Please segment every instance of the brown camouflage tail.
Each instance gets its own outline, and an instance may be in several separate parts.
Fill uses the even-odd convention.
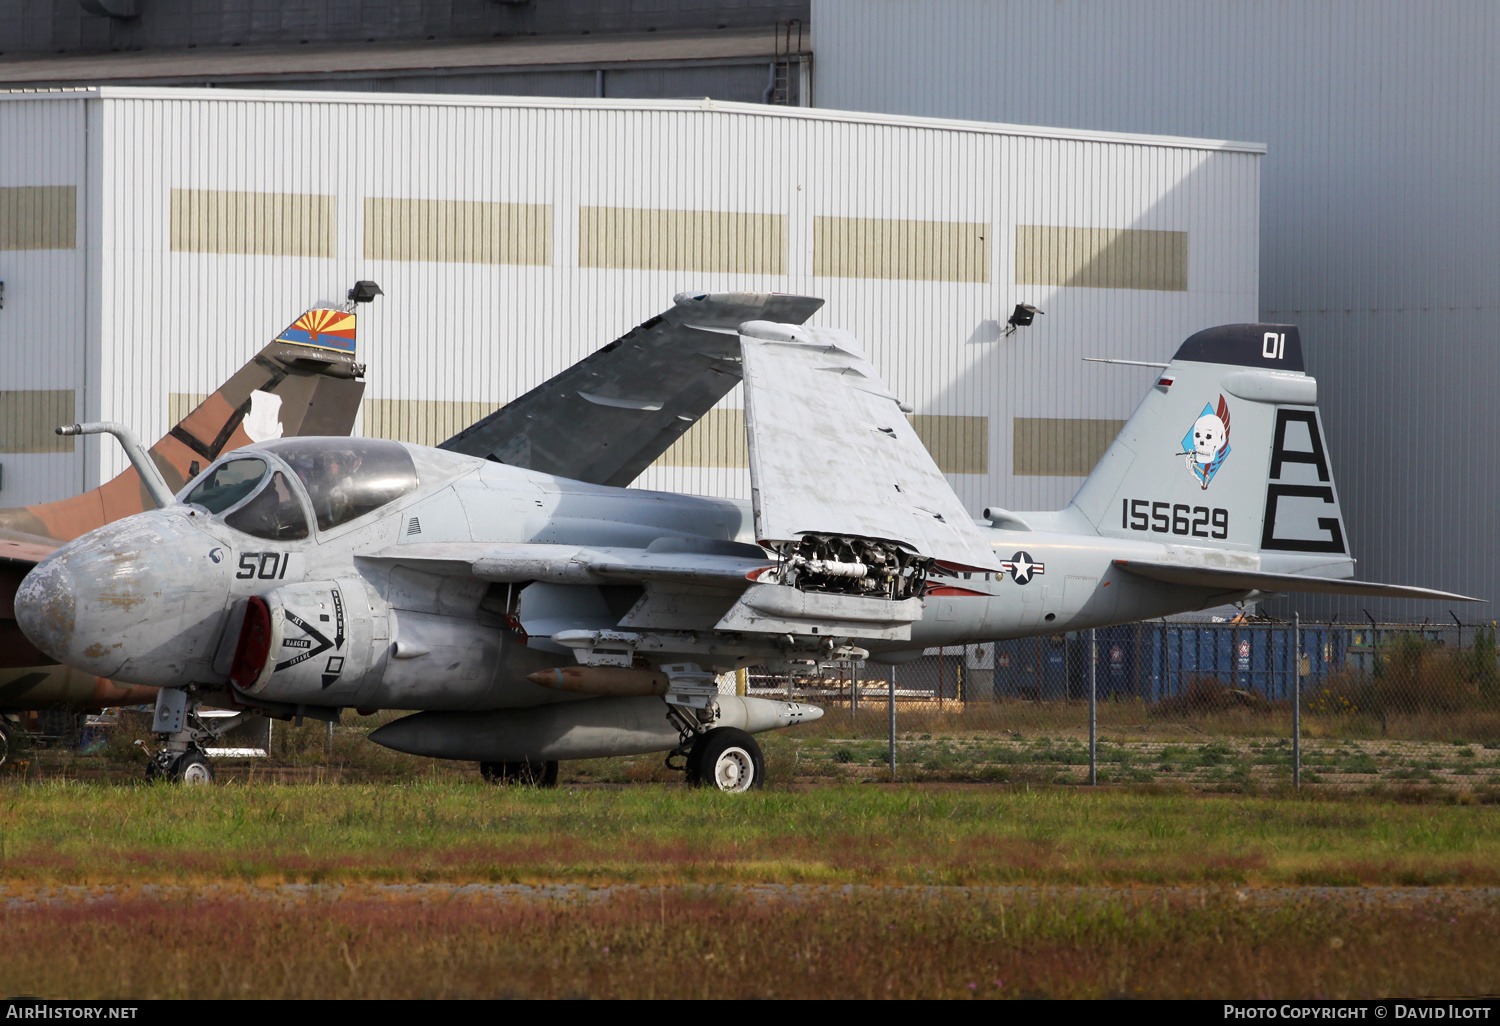
[[[364,390],[363,365],[355,362],[355,315],[338,310],[314,309],[304,314],[150,448],[150,454],[171,490],[176,491],[222,453],[267,437],[349,434]],[[0,557],[34,563],[56,546],[101,526],[155,505],[134,469],[130,467],[107,483],[70,499],[26,507],[0,510]]]

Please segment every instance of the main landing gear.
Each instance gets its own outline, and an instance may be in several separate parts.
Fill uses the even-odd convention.
[[[679,746],[668,755],[666,765],[673,769],[684,769],[689,786],[716,788],[721,791],[737,793],[764,786],[765,762],[760,747],[748,733],[737,728],[712,726],[720,716],[715,676],[701,670],[697,664],[665,664],[660,670],[671,682],[665,698],[668,709],[668,718],[679,731]],[[673,758],[686,757],[683,765],[674,765]]]
[[[556,760],[534,762],[529,760],[517,762],[479,762],[479,769],[482,776],[487,782],[508,785],[548,788],[556,786],[558,774],[558,764]]]
[[[685,766],[687,782],[692,786],[716,788],[721,791],[739,793],[763,786],[765,778],[765,761],[760,747],[750,734],[736,728],[719,727],[698,735],[688,751]]]

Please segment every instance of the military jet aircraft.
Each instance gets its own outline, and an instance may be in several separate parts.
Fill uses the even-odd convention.
[[[752,734],[817,718],[817,707],[719,693],[713,675],[750,664],[804,659],[900,659],[923,648],[1082,629],[1217,605],[1268,592],[1304,591],[1463,599],[1447,592],[1355,581],[1316,407],[1316,382],[1305,374],[1297,328],[1265,324],[1213,327],[1185,341],[1072,502],[1060,512],[967,514],[853,335],[757,317],[723,325],[749,308],[815,310],[816,299],[681,295],[667,316],[681,334],[719,339],[715,373],[743,376],[752,487],[750,503],[630,489],[558,476],[532,432],[476,429],[490,458],[381,440],[281,438],[225,455],[168,506],[140,514],[66,545],[29,574],[15,601],[20,626],[42,651],[86,671],[158,687],[164,758],[192,764],[198,745],[181,712],[208,693],[275,714],[335,718],[341,709],[415,711],[371,734],[378,744],[431,757],[477,761],[488,778],[555,780],[556,760],[663,751],[681,758],[689,781],[738,792],[764,781],[764,759]],[[619,431],[554,459],[604,476],[629,473],[632,457],[595,460],[605,442],[655,446],[676,429],[671,393],[585,374],[568,379],[566,401],[621,411]]]
[[[136,448],[134,460],[148,460],[154,471],[143,477],[134,465],[99,487],[62,501],[0,510],[0,716],[14,717],[23,712],[64,710],[71,714],[155,700],[155,689],[124,685],[55,662],[24,639],[13,618],[12,601],[18,585],[31,568],[61,545],[96,528],[172,500],[172,495],[224,452],[282,436],[347,434],[352,427],[364,387],[364,366],[355,362],[356,316],[344,307],[325,303],[303,313],[147,451]],[[0,763],[8,755],[10,720],[0,719]]]

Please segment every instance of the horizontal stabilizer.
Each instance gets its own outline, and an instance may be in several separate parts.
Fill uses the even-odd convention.
[[[1126,572],[1165,583],[1224,591],[1249,591],[1357,595],[1392,598],[1408,598],[1453,601],[1485,601],[1480,599],[1442,591],[1408,586],[1301,575],[1256,572],[1120,559],[1116,559],[1113,565]]]

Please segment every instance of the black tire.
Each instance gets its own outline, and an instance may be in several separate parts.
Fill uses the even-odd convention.
[[[556,787],[559,765],[556,760],[533,762],[528,760],[516,762],[480,762],[479,767],[482,777],[488,782],[504,785],[540,787]]]
[[[4,765],[10,759],[12,751],[12,744],[13,726],[8,720],[0,719],[0,766]]]
[[[176,763],[181,757],[175,758],[164,765],[155,755],[149,757],[145,772],[145,777],[148,782],[156,783],[175,780],[174,771]]]
[[[171,774],[172,779],[188,786],[211,786],[214,782],[214,772],[211,762],[199,753],[188,753],[178,758],[172,767]]]
[[[720,727],[703,734],[694,745],[689,757],[689,782],[696,786],[707,787],[733,793],[738,793],[762,787],[765,781],[765,763],[763,754],[757,742],[747,733],[736,728]]]
[[[691,786],[699,786],[702,781],[701,776],[702,755],[707,734],[701,734],[696,737],[685,758],[685,780]]]

